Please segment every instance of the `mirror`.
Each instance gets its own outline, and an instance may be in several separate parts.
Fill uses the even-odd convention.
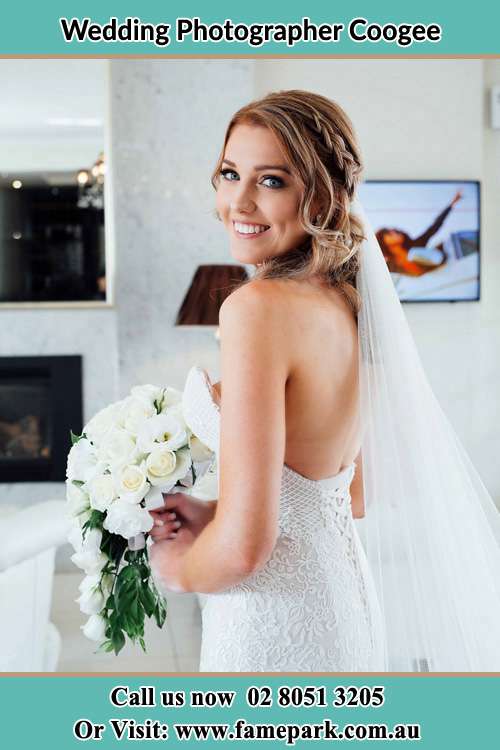
[[[107,221],[104,204],[106,161],[105,141],[108,64],[106,60],[82,60],[0,59],[0,98],[2,105],[0,116],[0,305],[101,305],[111,303],[106,288]]]

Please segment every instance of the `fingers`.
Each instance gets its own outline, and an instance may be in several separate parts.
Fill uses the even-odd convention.
[[[185,502],[186,497],[185,493],[180,492],[171,493],[163,494],[164,502],[164,509],[169,510],[174,510],[177,508],[182,508],[182,506]]]
[[[155,542],[167,539],[172,539],[176,537],[177,532],[181,525],[181,523],[178,519],[176,514],[172,512],[167,512],[160,515],[157,514],[154,521],[154,525],[150,532],[150,535]]]

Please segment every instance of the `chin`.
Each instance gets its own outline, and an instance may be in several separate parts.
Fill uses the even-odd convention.
[[[261,253],[253,252],[249,249],[245,251],[245,248],[237,247],[231,247],[230,251],[232,258],[240,263],[254,266],[263,262],[267,256],[265,256]]]

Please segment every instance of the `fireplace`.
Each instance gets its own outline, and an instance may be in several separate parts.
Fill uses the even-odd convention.
[[[80,434],[82,427],[82,356],[32,356],[26,357],[0,357],[0,483],[20,482],[65,481],[67,452],[71,446],[70,430]]]

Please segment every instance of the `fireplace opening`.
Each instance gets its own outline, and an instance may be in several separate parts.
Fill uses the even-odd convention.
[[[80,356],[55,356],[51,357],[0,357],[0,482],[60,481],[64,481],[67,453],[71,445],[70,430],[80,432],[82,425],[82,385]]]

